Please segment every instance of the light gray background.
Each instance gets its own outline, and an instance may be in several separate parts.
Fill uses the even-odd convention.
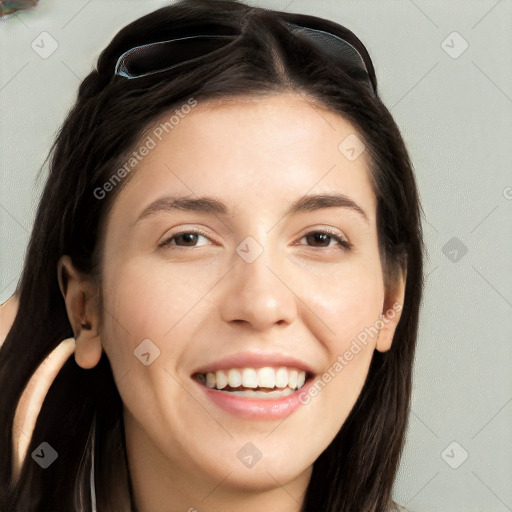
[[[407,442],[395,490],[395,499],[415,512],[450,511],[512,511],[512,377],[511,373],[512,293],[511,253],[512,195],[512,4],[511,0],[454,1],[412,0],[349,1],[259,0],[251,4],[330,18],[352,29],[367,46],[376,67],[381,95],[401,129],[414,163],[425,214],[424,227],[428,252],[426,288],[414,376],[414,390]],[[117,30],[139,16],[166,4],[161,0],[42,0],[37,8],[0,21],[0,236],[0,303],[8,299],[15,290],[41,187],[34,179],[75,96],[78,85]],[[40,51],[49,51],[51,40],[41,32],[48,32],[59,46],[48,58],[42,58],[30,45],[39,45]]]

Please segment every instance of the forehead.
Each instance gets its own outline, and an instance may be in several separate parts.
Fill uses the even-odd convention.
[[[152,140],[151,149],[139,162],[133,176],[116,201],[115,209],[124,205],[129,212],[140,213],[144,202],[156,198],[162,192],[221,197],[232,206],[231,213],[241,213],[252,208],[277,208],[277,203],[290,203],[297,197],[310,193],[338,191],[365,205],[370,217],[375,215],[375,200],[369,175],[366,151],[354,159],[351,146],[358,152],[364,147],[353,126],[341,116],[295,94],[276,94],[258,97],[236,98],[201,102],[177,116],[174,111],[163,116],[148,129],[143,140]]]

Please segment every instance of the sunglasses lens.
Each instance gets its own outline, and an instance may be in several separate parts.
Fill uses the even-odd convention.
[[[195,36],[140,46],[125,52],[120,58],[116,67],[116,74],[130,78],[135,78],[171,69],[181,64],[193,61],[223,47],[233,40],[237,36],[229,35],[216,35],[212,36]]]
[[[347,41],[334,34],[320,30],[297,25],[289,22],[285,22],[293,34],[312,44],[319,54],[327,58],[326,62],[336,66],[341,70],[347,72],[355,79],[359,81],[373,94],[373,87],[370,81],[367,68],[363,58],[356,48]]]
[[[118,60],[115,70],[115,74],[131,79],[145,76],[169,70],[181,65],[191,63],[222,48],[235,40],[240,35],[227,32],[205,35],[192,35],[167,41],[152,43],[139,46],[126,51]],[[323,55],[327,63],[336,66],[349,73],[363,84],[373,94],[373,87],[370,81],[364,60],[355,47],[343,39],[331,33],[285,21],[284,22],[293,34],[309,42],[317,51],[319,55]]]

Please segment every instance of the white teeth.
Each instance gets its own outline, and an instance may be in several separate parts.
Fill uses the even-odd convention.
[[[248,388],[257,388],[258,386],[258,376],[256,370],[251,368],[244,368],[242,374],[242,383],[243,387]]]
[[[237,391],[233,391],[230,393],[240,396],[244,396],[254,398],[260,398],[265,399],[274,398],[278,398],[290,395],[295,391],[289,388],[287,388],[283,390],[267,391],[268,392],[262,391],[251,390]]]
[[[275,372],[273,368],[269,367],[265,367],[258,370],[258,387],[265,387],[271,389],[275,387]]]
[[[288,386],[293,389],[297,387],[297,384],[298,374],[297,370],[291,370],[288,374]]]
[[[304,371],[300,371],[298,372],[297,383],[297,387],[301,389],[305,382],[306,375]]]
[[[284,388],[288,386],[288,372],[286,368],[282,367],[283,368],[279,368],[275,374],[275,387],[280,388]]]
[[[285,396],[291,392],[301,388],[304,384],[306,379],[306,371],[291,368],[283,367],[274,368],[269,366],[257,369],[251,368],[234,368],[227,370],[218,370],[215,372],[208,372],[205,374],[198,374],[198,380],[208,388],[222,390],[228,386],[231,388],[244,388],[240,390],[231,389],[230,392],[244,396],[248,396],[246,392],[254,397],[262,394],[269,398],[274,396],[273,392],[266,390],[273,390],[277,388],[276,392],[281,393],[279,396]],[[266,391],[251,391],[257,388],[265,388]]]
[[[216,388],[218,389],[222,389],[227,386],[228,382],[228,380],[226,375],[223,370],[219,370],[215,372],[216,380]]]
[[[214,388],[216,383],[216,377],[214,373],[208,372],[206,375],[206,386],[209,388]]]
[[[235,388],[241,386],[242,382],[242,377],[240,372],[236,369],[230,369],[228,372],[228,382],[229,386]]]

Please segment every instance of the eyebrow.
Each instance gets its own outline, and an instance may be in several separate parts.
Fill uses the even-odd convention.
[[[221,215],[231,215],[231,211],[226,204],[216,198],[207,196],[192,198],[189,196],[165,196],[154,201],[145,208],[138,217],[135,222],[159,212],[188,211],[211,213]],[[327,193],[323,194],[306,195],[298,199],[289,205],[283,216],[284,217],[326,208],[342,207],[353,211],[359,214],[366,223],[369,224],[369,220],[367,215],[363,209],[354,201],[346,195],[339,193]]]

